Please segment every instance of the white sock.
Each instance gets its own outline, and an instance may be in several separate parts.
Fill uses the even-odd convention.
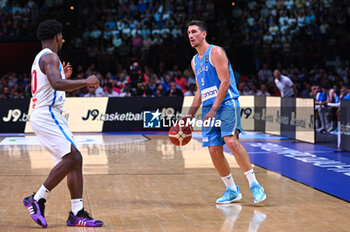
[[[247,179],[249,183],[249,186],[251,186],[252,182],[256,182],[258,185],[258,182],[255,176],[255,174],[253,170],[254,169],[250,169],[249,171],[244,172],[244,175],[245,173]]]
[[[81,209],[83,209],[83,199],[81,198],[77,199],[72,199],[71,202],[72,211],[74,215],[78,215],[77,214]]]
[[[234,181],[232,177],[231,172],[230,174],[224,177],[221,177],[221,178],[225,184],[227,188],[228,185],[232,190],[237,191],[237,189]]]
[[[39,190],[38,190],[34,196],[34,200],[38,202],[41,198],[42,198],[46,199],[48,195],[51,192],[43,185],[42,185]]]

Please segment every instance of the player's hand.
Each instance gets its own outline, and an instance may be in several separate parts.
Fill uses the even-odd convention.
[[[208,120],[212,121],[215,120],[216,112],[215,110],[211,109],[205,116],[203,119],[203,123],[207,121]]]
[[[190,122],[193,118],[193,116],[191,115],[186,115],[182,117],[178,120],[178,124],[180,121],[183,121],[183,124],[186,128],[187,126],[190,127],[191,131],[193,131],[193,128],[191,123]]]
[[[63,64],[63,69],[65,74],[65,78],[68,79],[72,74],[72,68],[69,62],[68,62],[66,65],[64,61]]]
[[[87,84],[87,86],[91,86],[96,88],[100,85],[100,81],[99,80],[95,75],[93,75],[89,76],[86,80]]]

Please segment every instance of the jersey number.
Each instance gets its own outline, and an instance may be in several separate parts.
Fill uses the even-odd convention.
[[[201,83],[203,87],[204,85],[204,78],[201,78]]]
[[[37,89],[37,72],[35,69],[32,74],[32,94],[34,95],[36,93]]]

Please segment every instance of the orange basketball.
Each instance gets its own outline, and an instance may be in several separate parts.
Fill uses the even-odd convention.
[[[171,142],[177,146],[183,146],[190,142],[190,141],[192,137],[192,128],[190,127],[181,127],[177,124],[173,126],[172,126],[169,131],[169,138]]]

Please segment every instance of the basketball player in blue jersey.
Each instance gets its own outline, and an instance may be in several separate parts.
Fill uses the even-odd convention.
[[[263,189],[258,182],[253,171],[248,153],[240,143],[238,133],[244,133],[240,121],[240,108],[238,99],[239,95],[231,65],[224,51],[221,47],[209,44],[206,40],[207,30],[204,21],[194,20],[187,25],[187,31],[191,46],[196,49],[198,53],[192,58],[191,65],[196,77],[197,87],[197,91],[188,114],[193,117],[202,103],[202,116],[203,122],[206,120],[221,120],[221,127],[212,126],[207,128],[203,126],[202,131],[203,147],[208,147],[214,165],[226,186],[226,190],[223,195],[215,202],[218,204],[225,204],[235,202],[240,200],[242,196],[231,175],[229,165],[223,153],[223,145],[226,144],[235,157],[238,164],[243,171],[247,178],[254,198],[254,203],[258,203],[266,199],[266,195]]]

